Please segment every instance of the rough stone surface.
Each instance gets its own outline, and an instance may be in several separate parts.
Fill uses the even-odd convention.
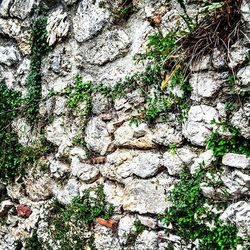
[[[249,48],[248,48],[243,45],[239,43],[241,42],[235,42],[237,43],[233,45],[231,49],[230,58],[230,60],[229,67],[233,68],[242,63],[246,60],[246,55],[249,51]]]
[[[250,235],[250,205],[248,202],[244,201],[239,201],[239,202],[231,204],[223,213],[220,217],[222,220],[231,222],[236,223],[236,225],[239,231],[240,235],[241,236],[245,237]]]
[[[223,183],[227,189],[227,191],[231,197],[235,197],[233,198],[239,197],[250,194],[250,176],[241,172],[242,171],[237,170],[231,171],[227,170],[222,174],[221,179],[223,182]]]
[[[96,234],[95,232],[94,237],[94,243],[98,250],[99,249],[106,249],[115,250],[119,249],[119,241],[117,237],[113,231],[112,230],[97,224],[95,227]]]
[[[58,178],[63,178],[66,174],[70,172],[70,169],[68,165],[64,163],[54,159],[49,159],[50,164],[49,165],[50,171],[51,173],[54,177],[60,179]]]
[[[6,17],[7,17],[9,13],[9,9],[13,1],[14,0],[2,0],[0,3],[0,15]]]
[[[155,129],[153,132],[153,142],[158,143],[156,144],[167,146],[171,144],[174,144],[179,145],[182,143],[183,139],[183,137],[180,130],[175,129],[175,128],[170,126],[166,124],[157,124]]]
[[[101,154],[105,154],[109,145],[111,142],[111,138],[109,137],[109,133],[108,133],[106,124],[101,119],[96,117],[96,118],[91,119],[88,123],[86,129],[86,135],[85,140],[89,149]]]
[[[114,133],[114,145],[120,148],[126,148],[147,149],[151,149],[155,147],[155,145],[153,142],[152,138],[152,134],[146,124],[140,124],[138,128],[134,125],[130,126],[128,122],[127,122],[120,126]]]
[[[67,204],[71,202],[72,198],[78,195],[79,194],[79,190],[80,184],[74,179],[72,178],[68,180],[68,181],[64,187],[60,187],[56,185],[54,185],[52,191],[57,199],[63,204]]]
[[[212,128],[211,121],[218,118],[218,114],[217,110],[212,107],[205,105],[202,105],[198,106],[192,106],[189,111],[187,121],[184,123],[182,133],[183,131],[183,134],[192,144],[200,146],[204,146],[205,145],[205,141],[207,137],[211,132]]]
[[[24,19],[29,16],[30,13],[35,4],[35,0],[15,0],[13,4],[10,9],[10,15],[14,17],[17,17],[21,19]]]
[[[95,35],[99,31],[104,27],[107,22],[109,18],[109,14],[108,11],[103,8],[99,8],[99,0],[98,1],[94,1],[82,0],[79,5],[78,10],[77,8],[77,13],[73,20],[73,24],[75,36],[75,39],[79,42],[83,42],[89,39]]]
[[[240,108],[233,116],[231,120],[232,124],[237,128],[240,129],[242,136],[248,139],[250,139],[250,125],[249,127],[250,119],[250,104],[248,103],[246,103],[243,108]]]
[[[9,200],[4,200],[6,201],[2,201],[0,204],[0,215],[1,217],[7,214],[8,211],[12,208],[14,204]]]
[[[141,250],[150,249],[157,249],[157,241],[158,237],[157,233],[152,231],[144,230],[139,236],[136,240],[135,245],[135,249]]]
[[[8,66],[11,66],[17,63],[19,59],[19,52],[12,46],[0,46],[0,64],[4,64]]]
[[[249,91],[250,87],[250,66],[247,66],[243,68],[238,71],[237,75],[237,79],[238,79],[240,83],[238,84],[244,89],[242,90]]]
[[[139,214],[152,213],[160,214],[164,212],[167,207],[172,204],[166,200],[166,194],[174,182],[174,178],[168,177],[163,181],[166,183],[162,184],[161,182],[157,183],[157,179],[149,181],[147,180],[133,180],[129,182],[125,188],[124,193],[123,209],[128,210],[135,212],[138,212]]]
[[[49,179],[47,175],[44,175],[35,179],[31,177],[26,179],[25,182],[25,189],[27,194],[30,199],[31,200],[36,202],[39,201],[46,200],[50,198],[51,198],[52,194],[51,186],[51,182],[50,177]]]
[[[80,59],[80,63],[88,62],[88,63],[96,65],[102,65],[108,62],[111,62],[120,57],[125,53],[128,52],[128,48],[130,44],[130,40],[127,34],[124,30],[119,29],[117,30],[109,31],[96,39],[96,40],[89,42],[81,47],[80,54],[79,53]]]
[[[132,215],[127,215],[123,217],[122,217],[119,222],[118,233],[119,239],[120,237],[120,242],[125,245],[127,241],[129,233],[127,232],[131,232],[135,231],[133,229],[134,222],[136,221],[136,217]]]
[[[142,178],[146,178],[151,177],[155,175],[159,172],[160,166],[160,156],[159,154],[147,153],[143,153],[136,157],[135,159],[133,163],[134,163],[133,173],[138,176]]]
[[[211,205],[212,211],[225,220],[235,223],[242,237],[250,236],[249,225],[250,168],[249,159],[244,155],[234,154],[230,150],[223,157],[215,158],[206,141],[211,132],[217,131],[226,141],[230,136],[229,130],[223,131],[221,124],[231,124],[240,131],[245,141],[250,139],[250,116],[249,95],[250,85],[249,50],[250,26],[249,1],[243,0],[240,11],[244,27],[239,27],[241,36],[225,50],[216,47],[206,53],[197,46],[195,53],[197,57],[185,62],[185,86],[179,80],[179,74],[174,74],[164,91],[160,91],[161,79],[166,78],[167,71],[175,68],[171,61],[176,62],[185,55],[177,48],[177,54],[171,52],[160,75],[152,60],[138,60],[150,51],[149,36],[153,45],[157,40],[150,35],[161,32],[164,36],[171,31],[181,30],[189,32],[187,24],[181,16],[187,15],[178,1],[156,0],[111,1],[93,0],[0,0],[0,83],[5,82],[8,88],[20,92],[24,101],[30,90],[26,84],[30,71],[32,55],[31,50],[32,25],[37,18],[36,6],[41,4],[48,7],[47,18],[47,39],[51,49],[42,56],[41,69],[41,98],[39,102],[39,113],[35,123],[26,119],[27,108],[25,102],[17,116],[9,125],[25,152],[33,152],[34,161],[26,161],[26,153],[21,154],[25,175],[19,175],[11,181],[0,183],[0,250],[27,249],[26,239],[36,232],[43,248],[58,249],[60,243],[53,238],[49,230],[56,200],[63,206],[70,203],[75,196],[82,198],[87,190],[103,186],[105,205],[112,204],[114,209],[110,221],[101,215],[92,222],[91,231],[73,224],[74,232],[84,232],[81,237],[92,237],[96,250],[164,250],[168,249],[183,250],[199,249],[199,240],[188,244],[175,233],[175,224],[165,225],[157,216],[171,206],[170,192],[180,180],[180,174],[184,167],[190,171],[190,179],[200,166],[205,170],[200,186],[202,194],[213,203],[226,204],[227,209],[217,210]],[[199,11],[205,0],[185,0],[187,14],[194,20],[202,21],[203,16]],[[32,213],[21,218],[16,211],[17,206],[27,206]],[[137,221],[146,227],[135,238]],[[152,121],[143,116],[144,112],[149,116],[157,115],[158,110],[162,110],[161,115]],[[157,107],[149,105],[149,100],[159,102]],[[237,250],[248,249],[247,242],[245,246],[237,245]],[[69,108],[69,100],[78,104],[73,108]],[[127,10],[127,4],[133,4],[133,11]],[[78,75],[82,78],[82,85],[75,80]],[[131,121],[131,117],[138,118],[138,125]],[[184,90],[190,85],[190,95]],[[115,87],[117,94],[108,88]],[[90,197],[94,199],[94,192],[90,192]],[[115,222],[116,226],[112,228],[110,222]],[[91,83],[91,88],[87,87],[86,82]],[[87,250],[90,246],[81,246]],[[126,242],[134,237],[133,242]],[[4,133],[4,125],[0,133]]]
[[[77,132],[74,128],[74,126],[69,126],[71,125],[66,123],[68,122],[62,117],[61,117],[54,119],[54,120],[46,129],[46,138],[51,142],[58,146],[59,146],[63,143],[69,142],[70,143],[77,134]]]
[[[193,164],[192,164],[190,168],[190,172],[193,174],[195,174],[197,170],[201,169],[205,167],[206,168],[210,166],[211,164],[215,159],[214,155],[213,157],[213,152],[212,150],[208,150],[203,153],[201,153],[199,157],[195,159]]]
[[[250,158],[245,156],[245,155],[236,154],[232,153],[228,153],[224,155],[222,159],[222,162],[224,165],[236,168],[245,169],[249,169],[250,167]]]
[[[97,178],[98,180],[99,170],[98,166],[94,165],[87,164],[80,162],[79,158],[77,157],[73,157],[72,160],[71,164],[72,170],[72,174],[73,176],[77,176],[80,180],[90,183],[95,181]]]
[[[98,115],[103,114],[101,113],[109,112],[110,106],[110,104],[107,98],[101,94],[97,93],[97,94],[93,96],[92,103],[93,108],[92,109],[93,114]]]
[[[63,12],[64,11],[60,8],[59,8],[51,14],[48,18],[47,25],[46,30],[47,28],[48,35],[47,40],[50,46],[54,44],[57,40],[61,39],[61,38],[66,36],[69,30],[69,23],[67,20],[67,13]]]
[[[218,95],[218,92],[223,85],[227,76],[227,74],[224,75],[220,73],[215,73],[212,71],[210,71],[206,73],[196,73],[191,75],[190,82],[191,87],[193,88],[192,92],[191,99],[196,101],[200,101],[203,99],[211,98],[217,93]]]

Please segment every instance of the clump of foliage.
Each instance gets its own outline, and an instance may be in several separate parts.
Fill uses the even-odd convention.
[[[140,220],[136,220],[133,225],[132,230],[131,228],[129,235],[128,233],[126,244],[124,245],[128,246],[132,246],[135,242],[138,236],[145,230],[145,226],[142,224]]]
[[[34,21],[31,29],[32,33],[31,48],[31,52],[30,67],[29,74],[26,81],[27,90],[27,94],[25,102],[27,109],[27,116],[30,121],[34,121],[37,117],[39,110],[39,104],[41,100],[42,96],[42,85],[41,81],[42,77],[41,71],[42,61],[43,58],[50,49],[50,48],[47,42],[47,32],[46,28],[47,22],[47,14],[44,8],[39,8],[36,14],[38,17]]]
[[[21,93],[7,88],[6,84],[3,81],[0,85],[0,116],[1,114],[0,124],[0,179],[4,181],[12,181],[16,176],[24,174],[27,167],[33,164],[43,155],[51,151],[53,147],[42,137],[31,145],[26,147],[19,143],[17,133],[13,130],[12,123],[24,110],[23,105],[24,101],[21,97]]]
[[[93,87],[91,82],[83,82],[81,76],[77,75],[74,80],[75,80],[74,86],[73,87],[69,87],[64,90],[64,94],[68,97],[67,105],[70,110],[72,111],[76,109],[77,113],[78,113],[83,116],[89,116],[92,110],[92,100],[91,95],[93,91]],[[80,104],[84,105],[83,106],[82,108]]]
[[[6,84],[2,82],[0,85],[0,113],[1,117],[0,122],[0,179],[5,181],[14,179],[13,178],[17,175],[23,172],[22,166],[24,161],[24,153],[25,149],[18,141],[17,134],[13,130],[12,125],[12,121],[17,118],[21,108],[22,101],[21,97],[21,93],[12,90],[7,88]]]
[[[32,233],[31,237],[26,238],[24,241],[24,249],[27,250],[42,250],[44,249],[43,244],[40,239],[39,239],[36,231],[32,232]]]
[[[214,156],[219,157],[221,157],[226,153],[232,152],[233,153],[245,154],[246,156],[250,156],[250,140],[245,138],[241,135],[240,130],[234,127],[230,124],[226,122],[219,124],[219,128],[214,132],[213,131],[207,140],[207,147],[213,151]],[[218,131],[230,132],[229,133],[229,135],[224,135]]]
[[[97,217],[100,217],[104,219],[108,219],[112,216],[113,209],[112,205],[107,205],[105,202],[105,195],[103,191],[103,186],[101,185],[95,188],[91,188],[84,191],[82,197],[78,197],[73,198],[71,203],[65,206],[60,205],[57,201],[51,213],[50,223],[51,223],[50,229],[50,233],[52,237],[59,245],[59,249],[65,250],[74,249],[84,249],[84,246],[88,246],[92,249],[95,249],[93,245],[93,239],[91,233],[92,224]]]
[[[180,181],[175,186],[170,195],[170,199],[173,204],[166,212],[163,221],[167,224],[171,223],[176,234],[184,239],[187,243],[191,243],[198,239],[199,239],[199,249],[205,250],[216,249],[226,250],[227,249],[236,249],[237,244],[241,242],[241,240],[237,235],[237,229],[235,225],[231,224],[225,224],[219,220],[218,215],[215,214],[204,205],[209,202],[202,194],[200,188],[200,183],[204,177],[205,171],[201,169],[193,176],[191,176],[188,170],[184,168],[184,169],[180,176]]]

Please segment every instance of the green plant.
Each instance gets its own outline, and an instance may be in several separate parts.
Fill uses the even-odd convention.
[[[199,249],[205,250],[218,249],[222,250],[231,249],[236,249],[236,245],[242,241],[237,235],[237,228],[232,224],[225,224],[218,219],[218,215],[215,214],[204,205],[209,202],[202,194],[200,188],[200,184],[204,177],[206,172],[202,168],[196,172],[192,177],[185,166],[184,169],[180,176],[180,181],[175,186],[170,195],[170,199],[173,203],[164,216],[163,222],[167,224],[171,223],[176,234],[184,239],[187,243],[191,243],[198,239],[199,241]]]
[[[91,82],[83,82],[81,77],[78,74],[75,78],[75,83],[73,87],[69,87],[64,90],[64,94],[68,97],[67,104],[68,108],[73,111],[74,110],[76,110],[79,115],[88,117],[90,115],[92,108],[92,100],[91,95],[93,91],[93,87]]]
[[[0,113],[1,117],[0,122],[0,179],[6,181],[14,180],[12,179],[23,171],[22,167],[24,152],[24,148],[18,141],[17,134],[13,130],[12,126],[12,122],[16,119],[21,109],[22,101],[21,97],[21,93],[15,91],[7,88],[6,84],[3,81],[0,85]]]
[[[134,223],[132,228],[129,233],[127,237],[127,240],[125,245],[128,246],[132,246],[135,242],[137,238],[146,228],[141,222],[141,221],[137,219]]]
[[[237,129],[230,124],[228,123],[221,123],[223,124],[219,124],[219,128],[214,132],[211,133],[207,140],[207,147],[213,151],[214,156],[218,157],[222,157],[225,153],[231,152],[235,153],[244,154],[248,156],[250,156],[250,140],[245,138],[241,135],[240,130]],[[230,133],[231,134],[227,136],[223,135],[218,131],[222,131],[224,132],[226,131]]]
[[[42,60],[46,54],[51,49],[47,42],[47,32],[46,28],[47,22],[47,13],[44,8],[39,7],[36,11],[37,12],[38,18],[33,21],[31,29],[32,34],[31,45],[31,52],[30,65],[29,74],[26,80],[27,91],[27,95],[25,99],[25,103],[27,108],[27,118],[32,122],[37,119],[37,117],[39,110],[39,104],[42,98],[42,82],[41,84],[42,76],[41,72]]]
[[[50,220],[49,220],[51,224],[50,229],[50,233],[52,237],[58,244],[59,249],[67,250],[72,249],[84,249],[84,246],[88,246],[94,249],[93,242],[91,231],[92,225],[96,217],[101,217],[104,219],[108,219],[112,216],[113,209],[112,205],[107,205],[105,202],[105,195],[103,191],[103,186],[100,185],[95,188],[92,188],[85,190],[81,197],[74,197],[71,203],[65,206],[63,206],[57,202],[55,204],[52,211]],[[87,235],[87,232],[90,232],[90,235]]]
[[[24,242],[24,249],[27,250],[43,250],[44,248],[43,249],[43,244],[40,239],[39,239],[36,231],[32,232],[31,236],[25,239]]]
[[[231,90],[234,90],[235,86],[235,85],[237,78],[234,74],[230,75],[229,74],[227,81],[227,83]]]

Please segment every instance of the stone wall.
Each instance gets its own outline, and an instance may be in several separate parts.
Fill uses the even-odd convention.
[[[109,1],[89,0],[60,0],[56,1],[44,1],[49,6],[47,25],[47,40],[52,49],[42,59],[42,100],[39,107],[39,124],[33,125],[22,115],[13,122],[13,129],[17,134],[20,143],[27,148],[42,137],[53,146],[53,150],[43,156],[32,167],[28,166],[24,176],[19,176],[11,183],[3,182],[0,187],[1,195],[0,214],[4,220],[0,226],[0,249],[19,249],[16,242],[21,241],[35,231],[44,242],[51,242],[47,233],[48,224],[47,217],[53,200],[57,200],[62,204],[69,204],[72,198],[83,193],[87,189],[102,184],[107,203],[113,204],[114,208],[112,219],[118,222],[117,229],[113,230],[97,223],[93,224],[94,243],[97,249],[173,249],[195,249],[185,244],[169,225],[164,225],[159,218],[171,204],[167,198],[170,191],[178,181],[183,165],[187,166],[193,174],[203,162],[206,169],[214,165],[215,157],[212,150],[207,147],[206,138],[217,128],[218,124],[211,124],[211,120],[220,121],[227,117],[236,129],[240,129],[243,138],[250,140],[250,106],[248,97],[250,85],[250,66],[246,55],[250,53],[248,31],[245,29],[243,38],[230,47],[227,53],[215,48],[211,53],[200,57],[199,61],[190,65],[189,82],[192,88],[190,99],[190,108],[186,117],[183,121],[178,120],[174,112],[165,115],[169,118],[166,122],[157,118],[153,125],[142,121],[137,125],[129,121],[145,103],[145,97],[135,89],[126,93],[123,97],[113,100],[101,93],[93,92],[91,97],[92,107],[90,116],[80,112],[86,109],[87,101],[79,102],[73,109],[68,106],[69,95],[65,94],[65,90],[74,88],[76,74],[80,75],[83,82],[92,82],[94,86],[102,82],[106,86],[114,86],[116,82],[143,70],[146,65],[134,63],[133,57],[146,51],[148,36],[153,33],[160,32],[165,35],[178,26],[187,31],[186,24],[181,17],[183,10],[177,1],[153,0],[133,0],[133,11],[129,17],[119,19],[112,10],[123,1]],[[31,50],[30,46],[31,26],[37,16],[35,9],[39,2],[35,0],[1,0],[0,8],[0,78],[10,88],[21,92],[24,98],[27,93],[26,82],[29,72]],[[219,214],[221,218],[235,223],[242,237],[250,237],[250,158],[242,154],[227,151],[222,158],[222,167],[212,178],[219,178],[222,184],[217,188],[210,186],[209,181],[202,183],[201,189],[204,196],[219,201],[227,199],[227,205]],[[237,78],[235,83],[237,93],[244,92],[245,96],[238,106],[228,116],[224,106],[232,98],[227,82],[233,69]],[[145,226],[145,230],[136,237],[131,247],[126,245],[127,238],[137,219]],[[203,1],[185,1],[188,14],[194,18]],[[250,24],[250,5],[244,0],[240,11],[247,28]],[[16,208],[21,205],[28,207],[32,212],[27,218],[21,217]],[[85,142],[85,145],[76,142],[78,138]],[[174,152],[167,150],[174,144]]]

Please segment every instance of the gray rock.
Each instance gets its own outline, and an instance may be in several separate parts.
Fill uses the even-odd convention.
[[[248,37],[249,40],[250,36],[249,30],[250,26],[250,5],[248,1],[247,0],[243,0],[241,5],[241,9],[242,19],[244,20],[246,27],[245,31]]]
[[[119,239],[121,243],[121,244],[125,245],[127,241],[130,232],[131,234],[134,230],[133,226],[135,221],[136,221],[136,217],[133,215],[125,215],[125,216],[121,218],[119,222],[118,233]]]
[[[0,15],[6,17],[9,15],[9,10],[11,6],[11,5],[13,2],[13,0],[2,0],[0,3]]]
[[[165,177],[164,182],[158,179],[144,180],[136,180],[129,181],[125,187],[124,194],[123,206],[124,210],[132,211],[133,212],[137,212],[140,214],[151,213],[156,214],[160,214],[164,213],[165,209],[171,205],[172,202],[166,201],[166,195],[170,189],[171,186],[175,183],[173,177]]]
[[[79,158],[77,157],[73,157],[72,160],[71,164],[72,170],[72,175],[77,177],[81,180],[87,183],[91,183],[95,181],[98,177],[100,172],[99,173],[99,169],[97,165],[92,165],[80,162]]]
[[[120,183],[107,180],[106,180],[103,185],[103,189],[106,197],[106,201],[111,204],[113,204],[115,211],[120,213],[124,196],[124,188]]]
[[[237,74],[237,78],[239,81],[239,83],[238,83],[241,89],[241,91],[250,91],[250,66],[247,66],[239,70],[239,72]]]
[[[50,46],[54,44],[55,44],[56,41],[61,39],[61,38],[66,36],[69,30],[69,23],[67,20],[67,14],[65,11],[64,13],[62,8],[58,8],[58,9],[51,13],[48,18],[47,25],[46,30],[47,28],[48,35],[47,40]]]
[[[74,179],[70,178],[72,179],[69,179],[65,186],[61,187],[56,184],[53,185],[52,190],[54,195],[58,200],[60,203],[65,204],[69,204],[73,198],[79,195],[79,190],[80,186],[79,182]]]
[[[99,7],[99,2],[101,1],[87,0],[82,0],[79,5],[78,10],[77,8],[77,13],[73,20],[73,26],[74,30],[75,38],[78,42],[83,42],[93,37],[99,31],[104,27],[108,20],[110,15],[108,11],[106,9],[102,8]]]
[[[18,50],[16,49],[12,46],[0,46],[0,64],[4,64],[8,66],[11,66],[16,64],[19,60],[20,56]]]
[[[204,105],[199,105],[201,106],[192,106],[189,111],[187,120],[183,125],[183,131],[182,129],[183,134],[192,144],[200,146],[205,146],[205,142],[207,137],[211,132],[213,127],[210,122],[215,119],[216,121],[218,118],[218,114],[217,110],[212,107]]]
[[[16,133],[17,133],[19,142],[20,143],[25,146],[31,145],[35,140],[37,138],[32,133],[32,129],[30,125],[26,120],[25,118],[16,118],[12,123],[13,128]]]
[[[112,229],[107,228],[98,224],[96,224],[94,228],[94,233],[93,238],[94,236],[94,244],[97,250],[98,249],[104,249],[113,250],[122,249],[119,243],[119,240],[117,236],[112,230]]]
[[[103,95],[99,93],[98,93],[94,95],[92,99],[92,113],[96,115],[99,115],[103,113],[111,111],[110,110],[110,104],[108,100],[108,98],[107,98]]]
[[[12,202],[9,200],[5,200],[1,202],[0,205],[0,217],[1,217],[7,214],[8,211],[14,206],[13,202]]]
[[[138,127],[134,124],[130,126],[129,122],[125,122],[124,124],[117,129],[114,133],[114,145],[120,148],[124,148],[143,149],[150,149],[155,148],[155,145],[152,140],[152,132],[148,127],[147,125],[142,123]]]
[[[184,148],[180,148],[176,149],[174,153],[168,152],[166,152],[163,154],[162,165],[168,169],[168,171],[169,175],[174,176],[178,176],[182,170],[184,165],[189,165],[192,161],[197,155],[193,152],[187,147],[182,147]]]
[[[182,161],[184,163],[187,165],[189,165],[193,160],[193,159],[197,157],[197,154],[192,151],[190,147],[184,146],[186,147],[178,148],[176,150],[176,154]]]
[[[19,18],[23,20],[24,19],[29,16],[32,10],[34,5],[35,5],[35,0],[15,0],[13,4],[10,9],[10,14],[11,16]]]
[[[85,160],[87,159],[87,155],[85,150],[83,148],[79,147],[73,147],[70,152],[71,157],[72,156],[76,156],[81,160]]]
[[[204,196],[212,199],[221,201],[225,201],[233,199],[237,199],[243,196],[249,195],[250,193],[250,176],[241,172],[242,171],[236,170],[232,171],[226,167],[225,166],[220,174],[220,172],[216,173],[207,173],[205,181],[201,183],[201,189]],[[217,185],[215,186],[211,185],[211,183],[213,183]]]
[[[57,179],[64,177],[68,174],[70,173],[70,167],[66,164],[60,161],[52,159],[48,160],[50,161],[50,165],[49,166],[51,174]]]
[[[250,235],[250,203],[245,201],[239,201],[239,202],[231,204],[223,213],[220,217],[220,219],[229,222],[234,222],[236,225],[239,231],[239,235],[244,238]]]
[[[94,65],[103,65],[108,62],[112,62],[123,55],[128,52],[129,46],[130,44],[130,40],[126,32],[120,29],[115,29],[117,30],[108,31],[90,42],[86,43],[80,47],[79,58],[79,64],[84,64],[87,62]]]
[[[212,66],[216,69],[225,69],[227,68],[227,64],[226,55],[225,53],[221,51],[216,48],[215,48],[212,55]]]
[[[133,173],[138,176],[142,178],[146,178],[151,177],[157,174],[159,171],[161,167],[160,162],[160,156],[159,154],[149,153],[141,153],[143,154],[139,154],[139,156],[135,158],[134,163]]]
[[[225,74],[220,73],[216,73],[212,71],[207,72],[197,73],[192,74],[190,80],[190,84],[193,89],[192,92],[191,99],[196,101],[200,101],[204,99],[211,98],[217,93],[223,85],[224,82],[227,77],[227,73]]]
[[[67,145],[71,145],[71,143],[73,139],[77,134],[77,128],[73,125],[75,124],[69,124],[67,120],[63,117],[57,117],[59,118],[55,118],[53,122],[49,125],[46,127],[46,131],[45,135],[48,140],[58,146],[59,146],[63,144]]]
[[[213,157],[213,152],[212,150],[208,150],[200,154],[198,158],[193,161],[195,162],[191,165],[190,170],[191,174],[195,174],[197,170],[199,170],[201,168],[206,168],[210,166],[215,159],[214,155]]]
[[[143,225],[147,227],[152,229],[156,229],[157,227],[157,220],[154,218],[146,216],[138,215],[138,219],[141,223]]]
[[[152,231],[144,230],[137,238],[135,242],[135,249],[140,250],[157,250],[158,248],[158,236],[157,232]]]
[[[168,152],[165,152],[163,155],[162,165],[168,169],[168,173],[173,176],[178,176],[181,171],[182,171],[182,167],[185,163],[179,158],[177,154],[173,154]]]
[[[71,5],[77,2],[79,0],[64,0],[64,1],[67,5]]]
[[[30,200],[35,202],[47,200],[47,199],[51,198],[52,194],[51,185],[51,180],[46,173],[42,176],[34,177],[35,176],[30,176],[24,181],[26,193],[28,196]]]
[[[247,139],[250,139],[250,125],[249,127],[250,121],[250,104],[248,103],[246,103],[243,108],[241,108],[235,113],[234,114],[231,120],[233,126],[234,126],[239,129],[240,129],[241,135]]]
[[[237,41],[231,48],[231,49],[229,57],[230,61],[228,65],[229,65],[230,68],[234,68],[238,65],[242,64],[246,59],[246,55],[248,54],[249,50],[249,48],[248,48],[243,45],[242,45],[240,41]]]
[[[156,144],[167,146],[170,144],[180,145],[181,144],[183,140],[183,135],[182,137],[181,131],[169,126],[168,124],[164,124],[161,123],[157,124],[155,129],[153,131],[153,142],[158,143]]]
[[[17,38],[20,34],[21,29],[21,25],[19,21],[17,20],[10,19],[6,19],[0,18],[0,34],[7,35],[9,37],[13,38]]]
[[[88,123],[86,127],[86,135],[85,140],[87,144],[88,149],[100,154],[103,155],[105,154],[111,142],[111,139],[107,130],[107,128],[106,123],[101,120],[100,118],[96,117],[94,118],[92,118]]]
[[[54,107],[53,108],[53,112],[54,114],[59,116],[60,115],[61,115],[66,112],[66,98],[61,96],[57,96],[55,99]]]
[[[221,177],[221,179],[225,187],[226,187],[226,190],[230,197],[237,198],[246,195],[250,195],[250,176],[246,174],[245,174],[238,170],[231,171],[225,170]]]
[[[223,156],[222,161],[222,162],[224,165],[236,168],[245,169],[249,169],[250,167],[250,157],[248,157],[244,155],[232,153],[227,153]]]

